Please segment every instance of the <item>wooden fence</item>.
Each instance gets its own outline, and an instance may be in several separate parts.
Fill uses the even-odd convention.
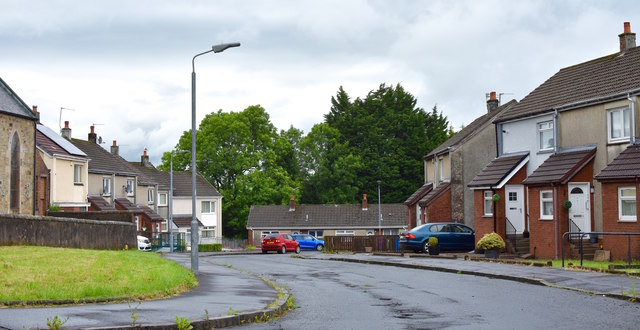
[[[399,240],[399,236],[395,235],[387,235],[383,236],[324,236],[323,238],[325,242],[325,249],[328,251],[340,251],[363,252],[400,252]],[[372,251],[367,251],[369,247]]]

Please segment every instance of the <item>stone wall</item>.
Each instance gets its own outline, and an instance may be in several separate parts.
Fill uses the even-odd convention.
[[[5,114],[0,114],[0,152],[0,163],[4,164],[0,168],[0,213],[33,214],[34,210],[34,194],[35,190],[34,185],[35,157],[35,125],[33,120],[26,119]],[[19,208],[16,210],[10,210],[11,166],[11,144],[15,135],[19,139],[20,153],[20,163],[19,184],[20,188],[19,201]]]
[[[74,212],[70,211],[58,212],[49,212],[48,215],[52,217],[67,218],[71,218],[91,220],[108,221],[125,222],[135,224],[135,215],[133,211],[121,210],[117,210],[115,211],[91,211],[83,212],[85,211]]]
[[[132,249],[137,249],[136,229],[135,224],[118,221],[90,220],[52,217],[48,216],[43,217],[39,216],[22,215],[0,214],[0,245],[29,245],[92,249],[123,249],[125,245]]]

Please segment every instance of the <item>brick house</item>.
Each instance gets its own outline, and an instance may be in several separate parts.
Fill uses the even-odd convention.
[[[424,157],[424,185],[408,198],[405,203],[409,209],[409,216],[408,223],[410,228],[428,222],[454,221],[473,226],[473,193],[465,187],[483,166],[494,157],[496,148],[495,127],[491,124],[497,116],[511,108],[517,102],[513,100],[501,105],[495,92],[491,92],[487,104],[487,113],[477,118]]]
[[[9,86],[5,81],[0,78],[0,141],[4,141],[0,145],[0,179],[0,213],[23,214],[34,215],[36,207],[36,143],[35,143],[37,116]]]

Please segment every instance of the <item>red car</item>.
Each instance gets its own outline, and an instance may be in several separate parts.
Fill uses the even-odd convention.
[[[282,234],[272,233],[264,237],[262,243],[262,253],[265,254],[269,251],[276,251],[281,254],[284,254],[288,251],[293,251],[297,254],[301,253],[300,252],[300,244],[292,238],[292,236],[288,234]]]

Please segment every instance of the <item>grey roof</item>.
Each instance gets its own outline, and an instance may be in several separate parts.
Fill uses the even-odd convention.
[[[496,117],[505,112],[508,112],[513,106],[517,104],[517,101],[512,100],[477,118],[458,132],[453,135],[446,141],[437,147],[424,157],[426,159],[430,158],[440,153],[448,148],[453,148],[466,141],[473,136],[483,128],[491,124]]]
[[[635,181],[640,179],[640,145],[631,145],[623,151],[598,174],[594,177],[597,181]]]
[[[373,206],[364,211],[360,205],[348,204],[304,205],[296,205],[294,211],[289,211],[289,205],[255,205],[251,206],[247,223],[247,228],[286,228],[290,229],[313,228],[319,229],[324,228],[378,228],[378,208]],[[381,204],[382,220],[381,224],[383,228],[401,228],[407,225],[408,210],[404,204]]]
[[[174,193],[173,196],[180,197],[192,196],[192,177],[191,172],[182,171],[178,172],[174,171],[173,176]],[[196,180],[196,192],[197,196],[221,196],[221,195],[212,184],[207,181],[200,173],[197,173]],[[165,172],[168,177],[169,173]]]
[[[613,99],[625,97],[628,92],[640,90],[640,47],[634,47],[622,53],[616,53],[562,69],[539,86],[512,108],[498,117],[496,121],[503,121],[536,115],[552,111],[555,107],[561,109],[575,106],[601,103]]]
[[[557,183],[563,184],[567,182],[581,169],[590,161],[595,157],[596,147],[592,147],[575,150],[566,151],[553,154],[548,158],[522,182],[526,185],[533,185]]]
[[[470,187],[495,187],[514,171],[528,156],[528,153],[519,153],[521,154],[504,155],[493,160],[480,172],[473,179],[467,186]]]
[[[425,207],[428,206],[438,199],[441,195],[450,190],[450,183],[448,182],[442,182],[436,189],[432,190],[418,202],[421,207]]]
[[[170,185],[169,175],[165,172],[159,170],[150,164],[148,166],[143,164],[140,162],[129,162],[132,168],[133,168],[138,172],[139,176],[138,181],[142,184],[158,184],[159,188],[164,189],[169,189]]]
[[[87,155],[66,139],[62,137],[49,128],[41,124],[37,124],[36,145],[41,148],[50,155],[65,155],[82,157],[86,157]]]
[[[21,117],[33,120],[36,120],[36,116],[20,97],[8,86],[5,81],[0,78],[0,112],[1,112]]]
[[[71,143],[84,152],[90,159],[88,167],[88,171],[91,173],[106,174],[113,174],[129,176],[138,176],[138,174],[132,166],[125,160],[119,156],[113,154],[103,148],[99,145],[93,142],[76,139],[71,139]]]
[[[412,194],[404,203],[405,205],[410,206],[415,204],[433,189],[433,183],[431,182],[427,182]]]
[[[173,217],[173,221],[175,225],[179,228],[190,228],[192,219],[192,215],[190,214],[185,214],[175,215],[174,213]],[[198,227],[204,227],[204,225],[200,220],[196,218],[197,224],[198,222]]]

